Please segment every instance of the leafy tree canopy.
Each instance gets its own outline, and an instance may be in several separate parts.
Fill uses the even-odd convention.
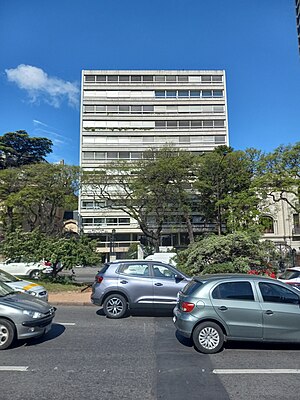
[[[272,242],[260,240],[260,235],[254,231],[247,233],[243,231],[237,232],[223,236],[210,235],[205,237],[191,245],[185,250],[178,254],[178,267],[183,270],[192,275],[197,274],[221,272],[246,272],[254,268],[265,268],[270,267],[270,263],[278,257],[278,252],[275,246]]]
[[[42,162],[45,162],[45,157],[52,152],[52,141],[46,138],[34,137],[29,137],[28,133],[23,130],[19,130],[19,131],[7,133],[0,137],[0,169],[4,169],[14,167],[19,167],[25,165]]]

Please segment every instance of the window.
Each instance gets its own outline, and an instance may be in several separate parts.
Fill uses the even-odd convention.
[[[122,265],[119,269],[119,273],[122,273],[128,275],[144,276],[149,277],[150,275],[150,273],[149,268],[147,264],[136,264],[132,263],[134,264],[126,264]]]
[[[189,128],[189,121],[186,121],[182,120],[184,121],[179,121],[179,128]]]
[[[130,223],[130,218],[119,218],[119,224],[122,225],[129,225]]]
[[[169,75],[171,76],[166,76],[166,82],[176,82],[176,76],[175,76]]]
[[[88,75],[86,76],[85,77],[85,82],[95,82],[95,75]]]
[[[88,160],[94,159],[94,152],[83,152],[83,159]]]
[[[84,112],[88,113],[89,112],[94,112],[94,106],[84,106]]]
[[[198,90],[191,90],[190,93],[190,97],[200,97],[200,91]]]
[[[146,82],[152,82],[153,80],[153,76],[147,75],[145,76],[143,76],[143,81]]]
[[[223,135],[221,136],[215,136],[215,143],[218,144],[225,143],[225,136]]]
[[[166,93],[167,97],[170,98],[176,98],[176,91],[174,90],[175,91],[171,90],[167,90]]]
[[[96,107],[96,112],[106,112],[106,106],[102,106],[98,105]]]
[[[83,225],[84,224],[93,224],[93,218],[82,218]]]
[[[202,97],[208,98],[206,97],[212,97],[212,91],[210,90],[203,90],[202,93]]]
[[[155,76],[155,81],[158,82],[165,82],[165,76]]]
[[[205,75],[207,76],[201,76],[201,80],[202,82],[206,82],[210,83],[212,78],[210,75]]]
[[[131,159],[141,159],[142,157],[142,152],[132,152],[131,155]]]
[[[108,83],[109,82],[118,82],[118,76],[116,75],[111,75],[107,76]]]
[[[96,78],[96,82],[106,82],[106,76],[104,75],[97,75]]]
[[[178,77],[178,82],[188,82],[188,76],[180,75]]]
[[[142,106],[131,106],[131,112],[134,113],[142,113]]]
[[[165,96],[165,91],[161,90],[157,90],[156,92],[155,90],[155,97],[157,97],[164,98]]]
[[[129,159],[130,157],[130,153],[125,151],[121,151],[120,153],[119,151],[119,158],[122,159]]]
[[[111,224],[115,225],[118,223],[118,219],[116,218],[115,218],[109,217],[111,218],[106,218],[106,222],[107,224]]]
[[[114,113],[118,112],[118,106],[113,105],[109,105],[108,107],[107,105],[107,112],[110,113],[110,112]]]
[[[155,128],[165,128],[166,126],[166,121],[155,121]]]
[[[101,224],[105,223],[105,218],[94,218],[94,224]]]
[[[130,107],[128,106],[120,105],[119,108],[119,112],[122,113],[129,113],[130,109]]]
[[[105,159],[105,152],[95,152],[95,159]]]
[[[222,76],[220,75],[214,75],[216,76],[212,76],[212,82],[222,82]]]
[[[221,90],[213,90],[213,97],[223,97],[223,91]]]
[[[118,153],[116,152],[107,152],[107,158],[110,159],[117,159],[118,157]]]
[[[202,126],[202,121],[198,120],[194,120],[192,121],[191,122],[191,128],[201,128]]]
[[[299,305],[299,297],[293,292],[288,289],[278,285],[271,283],[265,282],[261,282],[260,281],[259,286],[264,302],[270,302],[290,304],[294,304]]]
[[[129,76],[127,75],[120,75],[119,78],[119,82],[129,82]]]
[[[175,279],[175,274],[170,268],[163,266],[154,264],[153,266],[154,276],[157,278],[164,278]]]
[[[189,91],[187,90],[179,90],[178,93],[178,97],[189,97]]]
[[[214,123],[214,127],[217,128],[224,128],[224,120],[215,120]]]
[[[190,136],[180,136],[179,139],[179,143],[190,143]]]
[[[154,106],[149,105],[145,105],[144,107],[143,105],[143,112],[146,113],[150,113],[154,112]]]
[[[131,82],[141,82],[141,76],[136,75],[132,75],[134,76],[131,76]]]
[[[212,292],[212,296],[214,299],[241,300],[247,300],[254,301],[254,297],[252,288],[250,282],[225,282],[227,283],[222,283],[217,286]]]
[[[173,128],[177,128],[177,121],[174,121],[170,120],[172,121],[167,121],[167,128],[171,129]]]

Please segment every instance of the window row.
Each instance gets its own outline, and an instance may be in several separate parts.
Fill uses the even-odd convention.
[[[224,98],[224,92],[222,89],[218,89],[212,90],[206,89],[204,90],[84,90],[84,98],[97,98],[118,99],[122,98],[143,99],[151,99],[155,98],[158,99],[162,98],[171,99],[179,99],[212,98]]]
[[[92,113],[115,114],[162,114],[166,113],[170,114],[175,113],[225,113],[225,105],[184,105],[180,106],[176,105],[124,105],[84,105],[83,108],[84,113]]]
[[[122,217],[101,217],[103,218],[97,217],[83,217],[82,220],[83,225],[103,225],[101,226],[110,225],[130,225],[130,218]]]
[[[223,82],[223,76],[221,75],[163,75],[85,75],[85,83],[118,83],[122,84],[127,83],[148,83],[152,82],[159,83],[198,83],[218,83]]]
[[[155,93],[155,97],[158,98],[222,98],[223,96],[223,90],[216,90],[156,90]]]
[[[81,208],[84,209],[100,209],[106,206],[105,201],[87,200],[83,200],[81,203]]]
[[[83,121],[83,127],[86,131],[93,130],[91,131],[102,130],[140,130],[163,129],[194,129],[225,128],[225,120],[165,120],[147,121],[143,120],[137,121],[128,121],[112,120],[110,121]]]

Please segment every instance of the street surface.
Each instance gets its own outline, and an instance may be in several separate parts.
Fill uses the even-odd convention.
[[[300,384],[300,345],[292,345],[228,344],[223,352],[211,356],[198,353],[188,340],[176,336],[171,315],[158,316],[152,315],[136,315],[120,320],[108,320],[97,306],[59,306],[57,312],[52,330],[43,338],[20,343],[15,347],[0,353],[0,400],[58,399],[71,400],[117,400],[121,399],[138,400],[158,399],[169,400],[195,399],[210,400],[269,400],[299,400]],[[292,370],[288,374],[286,369]]]

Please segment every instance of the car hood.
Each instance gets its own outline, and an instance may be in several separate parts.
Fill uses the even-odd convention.
[[[39,312],[43,313],[47,313],[51,307],[51,305],[44,301],[36,298],[28,294],[22,293],[14,293],[16,294],[11,294],[4,297],[0,297],[0,305],[2,305],[9,306],[14,308],[23,310],[25,309]]]
[[[45,289],[43,286],[39,285],[38,284],[23,280],[18,280],[20,281],[12,282],[3,282],[5,283],[10,287],[16,291],[24,291],[39,292],[45,290]]]

